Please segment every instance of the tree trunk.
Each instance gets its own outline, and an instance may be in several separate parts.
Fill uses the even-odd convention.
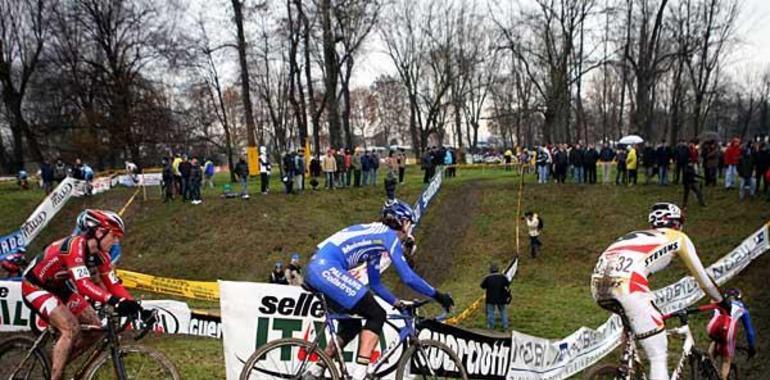
[[[250,94],[250,86],[248,68],[246,53],[246,44],[243,23],[242,4],[240,0],[232,0],[234,12],[234,19],[237,29],[237,45],[239,60],[241,85],[242,91],[242,100],[244,107],[247,132],[247,143],[248,147],[256,147],[255,124]],[[264,144],[260,133],[260,145]]]
[[[335,45],[335,38],[331,20],[331,0],[322,0],[320,6],[322,30],[322,35],[323,55],[325,70],[325,100],[330,141],[332,147],[339,148],[343,145],[340,130],[340,124],[338,104],[336,93],[337,89],[337,83],[339,72],[339,65]]]

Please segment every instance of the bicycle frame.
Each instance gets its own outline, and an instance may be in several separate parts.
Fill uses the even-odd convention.
[[[681,319],[682,326],[676,328],[668,329],[664,332],[669,336],[679,336],[684,338],[682,349],[682,353],[677,365],[671,375],[669,380],[679,380],[683,373],[687,364],[687,359],[691,356],[695,343],[694,339],[686,319]],[[624,364],[627,371],[624,375],[624,379],[632,379],[633,372],[635,371],[635,367],[634,363],[641,363],[636,347],[634,335],[629,328],[625,328],[625,337],[626,341],[624,350],[620,361]]]

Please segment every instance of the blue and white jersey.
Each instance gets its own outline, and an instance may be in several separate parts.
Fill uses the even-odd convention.
[[[435,297],[436,290],[413,271],[406,261],[401,243],[396,232],[382,223],[370,223],[350,226],[334,234],[319,244],[318,249],[308,266],[308,272],[320,271],[319,277],[328,280],[328,273],[322,271],[334,267],[347,271],[362,264],[367,264],[367,273],[370,288],[387,302],[392,304],[397,300],[381,282],[380,277],[380,260],[383,254],[388,254],[402,282],[418,293],[428,297]],[[311,286],[322,287],[319,281],[312,281],[317,277],[310,273]],[[353,297],[357,300],[363,295],[356,291]],[[339,302],[347,307],[352,302]]]

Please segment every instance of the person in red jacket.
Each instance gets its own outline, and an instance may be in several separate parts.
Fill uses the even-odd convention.
[[[59,332],[59,337],[52,350],[51,380],[58,380],[62,378],[67,363],[92,344],[97,335],[80,333],[80,324],[100,325],[100,321],[89,301],[112,305],[121,316],[135,316],[141,312],[142,308],[122,285],[112,266],[109,250],[125,233],[125,227],[121,218],[113,212],[98,210],[85,210],[83,218],[85,229],[79,233],[56,241],[48,246],[41,255],[35,258],[25,271],[22,283],[22,293],[24,302],[42,318]],[[97,270],[101,282],[101,286],[94,283],[91,278],[91,269]]]
[[[724,163],[726,168],[725,179],[725,189],[732,189],[735,185],[737,173],[737,168],[741,155],[740,140],[736,138],[733,138],[725,151],[724,158]]]

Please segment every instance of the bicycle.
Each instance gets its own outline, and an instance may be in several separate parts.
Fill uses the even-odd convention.
[[[697,380],[720,380],[719,372],[715,364],[709,355],[695,347],[695,341],[688,324],[690,315],[701,311],[696,308],[690,308],[662,316],[664,321],[677,317],[681,326],[664,331],[670,336],[677,336],[684,339],[681,357],[671,375],[669,380],[679,380],[685,378],[685,372],[689,369],[690,379]],[[623,350],[619,364],[607,364],[598,366],[588,371],[586,378],[590,380],[608,379],[617,380],[647,380],[647,373],[641,361],[636,347],[634,335],[629,328],[625,317],[621,314],[624,326],[623,337]],[[737,370],[733,363],[729,379],[737,380]]]
[[[351,378],[344,363],[343,354],[337,339],[334,321],[352,318],[357,318],[348,315],[329,313],[323,295],[314,294],[319,297],[326,316],[324,323],[325,330],[329,332],[329,339],[323,339],[323,332],[317,333],[313,342],[295,338],[284,338],[265,344],[257,349],[246,362],[240,376],[240,380],[259,379],[302,379],[311,365],[319,361],[326,369],[321,378],[335,380]],[[368,373],[366,379],[375,379],[391,373],[392,369],[383,368],[389,360],[400,348],[404,348],[398,360],[395,378],[399,380],[417,375],[425,379],[436,379],[453,378],[468,379],[467,373],[457,354],[445,344],[431,339],[419,339],[416,324],[425,319],[419,316],[418,309],[431,301],[428,300],[404,301],[399,314],[391,314],[387,316],[388,321],[403,320],[405,326],[399,330],[399,338],[384,351],[374,366]],[[335,358],[340,367],[335,366],[333,359],[326,354],[321,344],[323,340],[332,342],[336,349]]]
[[[104,326],[96,325],[81,325],[81,332],[102,332],[103,336],[91,348],[95,347],[71,378],[78,379],[117,379],[122,380],[145,379],[165,379],[180,380],[180,376],[174,365],[164,354],[151,348],[137,345],[122,344],[121,334],[131,325],[131,319],[127,319],[123,322],[114,309],[105,307],[99,310],[100,319],[106,319]],[[56,334],[53,327],[48,326],[37,338],[24,334],[14,335],[0,342],[0,379],[6,380],[50,379],[50,361],[44,349]],[[139,341],[149,332],[158,319],[156,310],[151,310],[149,316],[143,320],[144,325],[134,337],[134,341]]]

